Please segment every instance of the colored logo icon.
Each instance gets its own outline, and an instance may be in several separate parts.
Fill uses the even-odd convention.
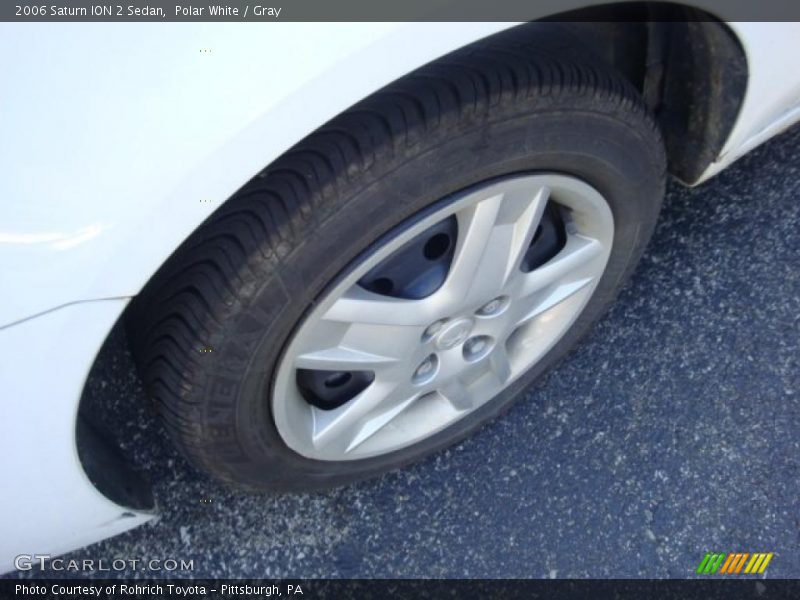
[[[696,570],[697,574],[763,574],[775,553],[706,553]]]

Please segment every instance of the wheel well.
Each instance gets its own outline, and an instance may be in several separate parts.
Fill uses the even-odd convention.
[[[589,7],[548,17],[543,23],[558,23],[564,34],[561,44],[584,47],[625,75],[639,90],[657,118],[665,141],[670,173],[686,184],[695,184],[720,153],[734,125],[744,98],[748,76],[746,55],[734,32],[724,23],[702,11],[680,4],[657,2],[632,2]]]

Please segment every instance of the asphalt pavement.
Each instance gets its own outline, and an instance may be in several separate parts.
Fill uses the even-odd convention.
[[[362,484],[317,494],[265,495],[232,491],[190,467],[171,447],[164,430],[150,410],[120,332],[116,333],[89,383],[89,397],[102,407],[102,417],[120,433],[124,451],[153,484],[160,518],[140,528],[73,553],[66,558],[173,558],[195,561],[191,577],[690,577],[706,552],[775,552],[767,577],[800,577],[800,128],[796,128],[746,156],[716,178],[693,190],[671,183],[657,230],[645,257],[616,304],[580,347],[539,383],[510,412],[463,443],[411,467]]]

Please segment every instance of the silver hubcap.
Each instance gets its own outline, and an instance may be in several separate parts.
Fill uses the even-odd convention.
[[[609,206],[596,190],[578,179],[552,173],[511,177],[474,188],[380,247],[338,284],[315,307],[294,334],[279,365],[271,402],[276,426],[286,445],[303,456],[320,460],[355,460],[383,454],[414,444],[438,432],[486,403],[530,368],[562,337],[584,308],[605,269],[613,241],[614,223]],[[445,280],[435,292],[417,301],[369,292],[358,284],[359,279],[398,249],[435,224],[454,215],[457,223],[455,249]],[[370,372],[372,380],[350,400],[327,411],[308,403],[297,385],[297,369],[313,369],[337,373]],[[521,267],[524,255],[533,242],[548,201],[555,203],[563,219],[566,238],[562,248],[544,264],[526,273]]]

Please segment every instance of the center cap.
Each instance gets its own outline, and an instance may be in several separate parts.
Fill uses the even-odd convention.
[[[472,330],[473,325],[473,321],[467,318],[463,318],[444,325],[442,329],[437,335],[435,339],[435,346],[441,350],[447,350],[462,344],[469,336]]]

